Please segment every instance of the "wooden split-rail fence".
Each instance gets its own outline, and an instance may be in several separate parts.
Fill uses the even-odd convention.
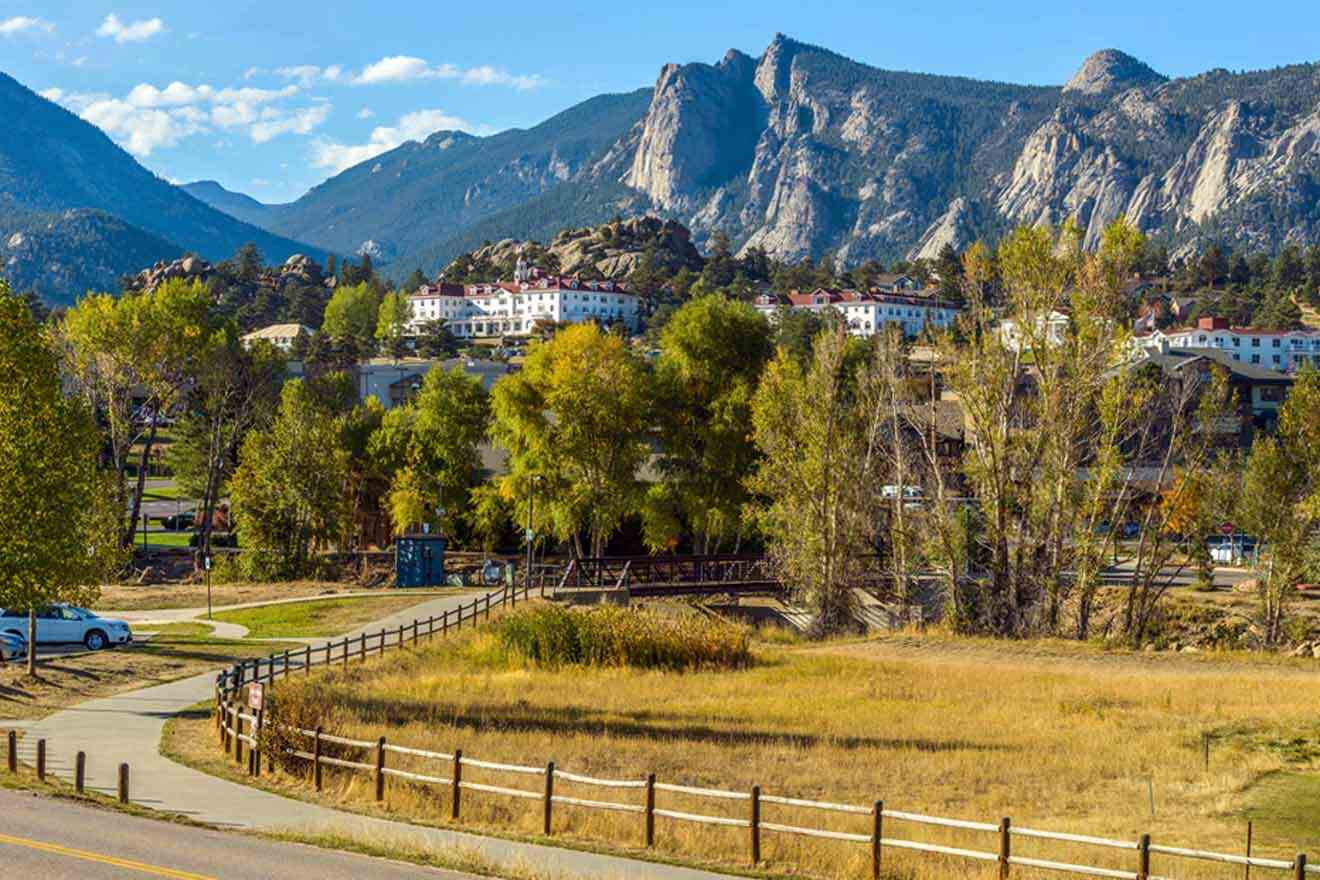
[[[1320,865],[1311,865],[1303,852],[1288,860],[1251,855],[1249,834],[1246,854],[1224,853],[1156,843],[1149,834],[1127,840],[1022,827],[1005,818],[994,823],[933,816],[891,809],[880,799],[869,805],[844,804],[771,794],[756,785],[745,791],[702,787],[659,781],[653,773],[629,779],[597,778],[557,768],[553,761],[534,766],[480,760],[464,755],[461,749],[446,753],[390,743],[385,736],[366,741],[327,733],[320,727],[309,729],[281,725],[283,758],[306,762],[314,790],[322,790],[327,769],[370,776],[377,801],[385,801],[389,778],[448,790],[452,821],[461,821],[464,792],[540,802],[543,834],[551,836],[557,806],[636,815],[640,839],[648,849],[655,845],[657,820],[740,829],[746,833],[748,860],[753,866],[762,863],[762,837],[768,833],[837,841],[866,847],[872,880],[879,880],[887,852],[921,853],[997,866],[998,878],[1008,880],[1013,867],[1118,880],[1169,880],[1173,875],[1153,873],[1153,856],[1240,866],[1249,880],[1253,868],[1289,873],[1296,880],[1320,875]],[[261,776],[263,732],[272,726],[264,712],[244,708],[239,700],[248,684],[266,684],[322,666],[348,663],[475,626],[496,610],[531,598],[527,587],[509,587],[486,594],[445,613],[374,633],[363,633],[321,646],[242,662],[217,677],[215,722],[220,746],[254,776]],[[1015,854],[1014,841],[1036,840],[1122,852],[1130,868],[1088,865]],[[866,833],[780,823],[765,818],[765,807],[798,809],[807,813],[865,818]],[[896,824],[994,835],[985,848],[971,849],[888,835]],[[686,812],[657,805],[658,793],[738,805],[739,816]],[[535,789],[465,780],[464,769],[537,781]],[[556,790],[557,783],[616,793],[615,800],[570,796]],[[391,765],[390,755],[410,760],[411,769]],[[287,744],[300,739],[302,748]]]

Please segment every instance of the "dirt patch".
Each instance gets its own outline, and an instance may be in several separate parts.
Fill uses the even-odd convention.
[[[162,635],[148,642],[124,648],[38,660],[36,676],[28,677],[24,665],[12,664],[0,669],[0,719],[27,719],[38,718],[81,702],[128,690],[160,684],[228,665],[236,659],[261,656],[301,645],[236,641],[184,635]]]

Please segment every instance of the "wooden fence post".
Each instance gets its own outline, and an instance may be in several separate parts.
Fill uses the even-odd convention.
[[[1011,848],[1011,820],[1008,816],[1001,819],[999,830],[999,880],[1007,880],[1010,870]]]
[[[252,735],[254,740],[254,744],[252,748],[253,756],[253,775],[257,777],[261,776],[261,755],[260,740],[264,725],[264,708],[257,711]]]
[[[1246,856],[1249,860],[1252,853],[1253,822],[1249,819],[1247,824],[1246,847]],[[1250,875],[1251,865],[1249,861],[1244,867],[1244,880],[1250,880]]]
[[[305,676],[310,676],[312,666],[311,647],[309,643],[305,648],[304,667]]]
[[[7,735],[7,768],[9,773],[16,773],[17,769],[17,738],[16,731],[10,730]]]
[[[449,628],[449,609],[447,609],[443,612],[442,619],[442,627],[441,629],[442,637],[446,636]]]
[[[313,765],[314,787],[317,792],[322,791],[322,737],[323,729],[319,724],[315,730],[314,739]]]
[[[362,662],[366,661],[367,654],[366,639],[366,634],[364,631],[360,637],[360,655]]]
[[[457,749],[454,754],[452,777],[452,789],[451,816],[454,821],[458,821],[460,817],[462,757],[462,749]]]
[[[761,790],[759,785],[754,785],[751,790],[749,823],[751,864],[755,866],[761,862],[760,831],[760,794]]]
[[[123,804],[129,803],[129,766],[126,762],[119,765],[118,780],[118,801]]]
[[[84,793],[85,785],[85,773],[86,755],[82,750],[76,753],[75,768],[75,787],[76,793],[80,794]]]
[[[879,880],[881,868],[883,815],[883,800],[876,800],[873,806],[873,817],[871,839],[871,874],[872,880]]]
[[[552,836],[552,811],[555,764],[551,760],[547,765],[545,774],[543,831],[545,836]]]
[[[39,781],[45,781],[46,771],[46,739],[38,739],[36,745],[36,773]]]
[[[290,650],[286,649],[284,652],[283,661],[283,676],[286,680],[289,676],[290,670]]]
[[[384,772],[385,766],[385,752],[386,738],[383,736],[378,739],[376,747],[375,790],[375,798],[377,802],[382,802],[384,798],[385,776]]]
[[[242,759],[242,742],[243,722],[241,709],[236,700],[235,704],[233,732],[234,760],[241,765]]]
[[[646,783],[645,824],[645,846],[650,849],[654,844],[655,820],[655,789],[656,777],[653,773],[648,775]]]
[[[419,641],[419,620],[415,619],[412,625],[412,634],[411,641],[414,645]]]
[[[1139,858],[1139,864],[1137,876],[1137,880],[1148,880],[1150,873],[1150,834],[1142,834],[1139,840],[1138,848]]]
[[[1296,857],[1294,865],[1295,869],[1295,877],[1298,880],[1305,880],[1307,860],[1306,853],[1298,853]]]

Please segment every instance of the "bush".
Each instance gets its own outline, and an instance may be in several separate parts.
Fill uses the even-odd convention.
[[[673,671],[706,668],[743,668],[752,662],[749,631],[741,625],[695,617],[674,618],[647,611],[604,607],[575,612],[555,606],[544,606],[516,612],[499,621],[498,636],[502,646],[532,662],[547,665],[576,664],[603,666],[626,666]]]

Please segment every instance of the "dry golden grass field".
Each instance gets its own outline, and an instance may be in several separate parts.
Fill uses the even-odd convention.
[[[904,636],[820,645],[755,643],[756,664],[742,670],[669,673],[619,668],[535,668],[507,655],[492,634],[481,632],[274,686],[276,696],[339,735],[449,752],[459,747],[470,758],[557,768],[596,777],[642,779],[740,790],[869,806],[994,823],[1007,816],[1018,826],[1134,840],[1148,832],[1156,843],[1242,853],[1248,819],[1254,822],[1255,854],[1290,859],[1298,850],[1320,853],[1320,661],[1212,653],[1189,655],[1106,653],[1092,647],[1050,642],[999,643],[928,636]],[[763,833],[763,871],[834,878],[869,876],[866,845]],[[434,824],[448,823],[448,790],[389,781],[385,806],[375,806],[371,776],[328,773],[324,802]],[[657,820],[656,856],[747,867],[747,831]],[[556,806],[554,836],[569,843],[638,851],[642,817]],[[541,834],[540,803],[472,791],[464,794],[462,825],[526,836]],[[1014,854],[1135,871],[1136,853],[1015,837]],[[994,876],[994,865],[885,851],[886,876],[917,879]],[[172,726],[166,748],[215,772],[225,772],[208,719],[196,718]],[[887,820],[884,835],[994,852],[995,835]],[[870,819],[765,804],[762,821],[867,833]],[[1163,877],[1238,878],[1243,869],[1156,855],[1152,873]],[[669,810],[743,817],[747,803],[698,799],[661,791],[657,805]],[[464,780],[540,791],[541,778],[464,769]],[[555,793],[593,799],[639,801],[637,790],[605,791],[561,781]],[[263,784],[311,798],[303,765],[292,765]],[[447,777],[449,766],[390,755],[391,766]],[[1253,869],[1251,877],[1292,876],[1287,872]],[[1013,877],[1060,876],[1013,868]],[[1204,767],[1204,736],[1210,737],[1210,767]]]

